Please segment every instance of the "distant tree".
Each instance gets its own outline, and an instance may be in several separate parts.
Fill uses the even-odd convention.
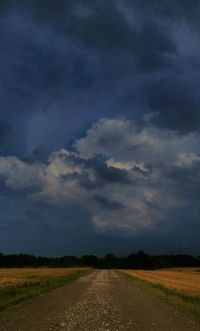
[[[81,257],[80,261],[81,261],[83,265],[95,267],[98,265],[98,257],[94,255],[85,255]]]
[[[172,255],[164,255],[154,256],[146,254],[144,251],[141,250],[136,253],[132,253],[127,257],[117,257],[110,253],[105,255],[104,258],[99,258],[94,255],[85,255],[80,258],[75,256],[51,257],[47,257],[35,256],[27,254],[13,254],[5,255],[0,252],[0,267],[6,267],[10,268],[15,267],[39,267],[43,266],[50,267],[68,267],[89,266],[99,268],[105,268],[109,269],[113,268],[130,269],[156,269],[170,267],[200,267],[200,257],[194,257],[186,254]]]

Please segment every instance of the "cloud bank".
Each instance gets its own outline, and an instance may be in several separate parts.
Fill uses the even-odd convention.
[[[146,122],[143,124],[121,118],[103,118],[96,123],[86,132],[85,136],[74,142],[74,152],[63,149],[54,152],[50,155],[47,163],[25,161],[16,157],[0,157],[0,177],[2,185],[9,193],[18,194],[19,204],[21,205],[23,199],[23,210],[18,211],[19,217],[28,218],[31,212],[43,213],[47,213],[51,223],[57,221],[52,216],[52,209],[72,208],[71,213],[72,218],[73,212],[79,210],[85,210],[87,220],[86,227],[92,227],[94,231],[100,234],[106,233],[117,234],[121,236],[128,236],[150,231],[172,232],[178,228],[184,233],[187,227],[199,228],[198,216],[200,211],[199,197],[200,189],[200,158],[199,151],[200,135],[196,133],[189,133],[181,135],[173,131],[157,129]],[[8,193],[7,199],[11,201]],[[67,224],[72,220],[66,220]],[[57,225],[59,229],[59,220]]]

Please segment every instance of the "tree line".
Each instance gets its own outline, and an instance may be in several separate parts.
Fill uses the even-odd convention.
[[[142,251],[139,251],[124,257],[118,257],[112,254],[107,254],[103,257],[98,257],[94,255],[85,255],[81,257],[72,256],[54,257],[47,257],[37,256],[26,254],[12,254],[6,255],[0,253],[0,268],[6,267],[8,268],[19,267],[17,268],[28,267],[65,267],[63,268],[72,267],[90,267],[106,269],[116,268],[117,269],[147,269],[151,270],[156,269],[174,267],[200,267],[200,256],[196,257],[189,255],[185,254],[171,255],[149,255]]]

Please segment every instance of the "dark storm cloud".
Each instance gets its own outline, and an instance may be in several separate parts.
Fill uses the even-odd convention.
[[[147,111],[157,112],[159,105],[164,105],[163,110],[159,110],[161,114],[160,118],[155,118],[155,125],[176,129],[177,118],[187,117],[187,110],[176,110],[174,104],[181,109],[181,101],[173,103],[173,109],[169,115],[170,111],[165,110],[165,99],[171,96],[161,87],[165,85],[166,73],[171,72],[171,77],[174,82],[177,71],[184,70],[190,60],[182,61],[183,54],[178,52],[178,45],[174,34],[183,20],[185,25],[191,30],[190,18],[193,12],[198,11],[196,1],[191,6],[185,2],[180,3],[168,1],[164,4],[157,1],[149,2],[115,1],[106,2],[98,1],[84,1],[84,7],[82,1],[22,1],[8,1],[1,1],[1,9],[0,30],[1,44],[0,71],[3,82],[0,87],[1,107],[2,114],[13,128],[15,133],[15,142],[9,147],[7,152],[13,154],[31,154],[36,149],[41,148],[51,151],[61,146],[69,140],[74,139],[79,132],[101,117],[121,115],[133,118],[140,116]],[[187,105],[192,99],[188,123],[183,125],[188,126],[184,130],[193,130],[193,124],[188,124],[196,119],[196,107],[191,90],[196,89],[197,84],[191,76],[188,84],[192,87],[187,91],[187,73],[184,79],[180,76],[176,83],[177,87],[183,81],[182,86],[187,92]],[[145,86],[153,86],[160,76],[159,89],[155,86],[150,99]],[[178,67],[180,62],[184,65],[182,69]],[[180,87],[178,94],[178,98],[182,92]]]
[[[100,1],[84,1],[84,7],[82,1],[62,1],[56,2],[50,0],[47,4],[40,1],[32,1],[28,3],[24,1],[19,1],[16,7],[12,1],[6,6],[11,9],[13,4],[15,10],[23,8],[32,13],[36,19],[50,25],[59,31],[64,35],[69,35],[82,41],[92,48],[96,47],[111,50],[116,48],[123,49],[132,54],[135,58],[139,66],[142,71],[165,67],[170,61],[164,56],[168,53],[175,53],[175,46],[167,30],[163,25],[161,30],[155,16],[148,17],[145,12],[143,13],[144,19],[142,19],[143,23],[139,31],[136,26],[131,26],[124,16],[123,5],[127,4],[120,1],[110,1],[104,4]],[[135,6],[129,4],[128,10],[130,15],[135,13]]]
[[[200,8],[198,0],[193,0],[189,1],[185,0],[162,0],[164,1],[156,0],[152,0],[150,4],[148,0],[141,1],[139,0],[134,1],[128,0],[124,2],[126,2],[131,7],[138,11],[142,16],[144,15],[150,18],[155,17],[167,18],[172,21],[174,20],[178,21],[185,20],[193,26],[199,27],[199,22],[198,17]]]
[[[44,27],[37,26],[32,20],[28,14],[23,17],[22,13],[16,13],[13,9],[10,13],[0,18],[0,33],[1,39],[0,54],[0,70],[2,81],[0,86],[1,108],[1,116],[8,124],[14,128],[16,138],[10,153],[31,153],[34,149],[41,148],[51,149],[54,143],[47,138],[50,133],[54,134],[54,140],[55,144],[63,144],[65,129],[60,127],[60,114],[68,123],[72,108],[80,108],[75,90],[84,90],[88,88],[95,79],[93,73],[89,71],[85,50],[80,49],[79,45],[75,45],[69,41],[64,40]],[[34,132],[33,125],[37,126],[37,136]],[[74,122],[79,122],[78,114],[74,119]],[[73,125],[69,125],[71,132],[73,129]],[[41,127],[46,126],[45,132]],[[39,127],[38,122],[40,122],[41,130]]]
[[[191,208],[196,209],[199,204],[200,188],[200,161],[198,160],[199,161],[194,161],[192,165],[189,167],[178,167],[174,166],[166,167],[163,168],[163,176],[169,180],[177,183],[177,186],[175,191],[174,194],[179,196],[186,201],[191,205]],[[187,209],[189,214],[189,209],[187,203],[185,208]]]
[[[90,166],[90,168],[94,170],[99,178],[104,181],[106,182],[113,183],[118,183],[125,184],[129,183],[130,180],[129,180],[127,172],[124,170],[119,169],[112,167],[108,167],[106,163],[98,160],[99,159],[93,159],[86,162],[86,165]]]
[[[104,4],[100,1],[86,1],[83,6],[81,1],[64,1],[44,3],[40,1],[32,1],[28,4],[24,1],[19,1],[17,5],[12,1],[7,3],[7,8],[24,8],[39,22],[45,23],[58,31],[64,36],[70,36],[82,42],[90,48],[100,50],[104,49],[111,53],[115,49],[124,50],[133,56],[133,66],[135,60],[137,71],[141,73],[152,71],[172,70],[175,74],[177,65],[173,58],[177,55],[177,47],[172,31],[185,22],[191,29],[196,27],[198,32],[198,23],[199,3],[195,0],[190,2],[184,1],[179,2],[170,0],[162,2],[155,0],[149,6],[149,2],[113,1]],[[198,127],[197,114],[199,106],[198,102],[194,99],[191,91],[194,84],[190,82],[191,89],[187,89],[187,83],[182,83],[172,76],[173,83],[165,80],[165,76],[151,90],[150,107],[153,112],[158,112],[161,116],[155,116],[154,123],[159,126],[186,131],[193,131]],[[70,86],[80,89],[90,87],[96,79],[95,74],[88,72],[83,61],[79,58],[73,62],[71,72],[67,71],[65,66],[54,65],[58,60],[55,55],[51,58],[51,54],[44,50],[38,49],[38,54],[30,62],[41,67],[40,76],[32,79],[37,83],[41,82],[45,92],[54,85],[58,94],[62,92],[64,85],[68,89],[67,82],[64,77],[70,75]],[[26,70],[31,78],[30,67]],[[133,94],[130,90],[129,99]],[[172,25],[168,25],[170,18]],[[145,100],[145,91],[142,96]],[[19,68],[22,75],[24,71]]]
[[[51,1],[46,2],[36,1],[25,1],[21,0],[16,3],[15,1],[6,1],[3,6],[8,12],[12,10],[18,10],[23,13],[28,12],[41,24],[45,23],[64,35],[79,39],[89,46],[104,48],[111,50],[115,48],[124,49],[134,55],[141,71],[150,70],[167,66],[171,64],[171,60],[165,55],[176,52],[176,46],[168,28],[168,23],[169,16],[174,22],[185,19],[188,23],[192,20],[192,15],[197,16],[199,5],[197,1],[192,1],[191,5],[185,1],[179,2],[165,1],[165,4],[158,1],[148,2],[137,2],[115,0],[104,3],[101,1],[84,1],[84,7],[82,1],[66,1],[60,0],[59,2]]]
[[[172,40],[165,29],[159,30],[159,25],[152,23],[148,23],[143,26],[142,30],[138,36],[138,41],[135,46],[136,51],[135,51],[137,58],[139,69],[139,71],[144,72],[149,70],[152,71],[158,69],[170,67],[173,64],[167,54],[176,52],[176,50]]]
[[[67,175],[61,176],[61,180],[69,180],[69,178],[76,178],[81,186],[88,190],[93,190],[98,188],[102,188],[106,185],[111,183],[115,183],[123,185],[124,184],[130,184],[131,180],[127,171],[115,168],[116,167],[108,166],[104,161],[97,157],[86,159],[82,157],[78,154],[72,154],[65,156],[65,154],[60,153],[60,157],[68,164],[72,167],[81,166],[82,169],[93,171],[95,175],[95,178],[90,179],[90,174],[85,172],[81,174],[74,170],[73,174],[69,174]]]
[[[87,250],[86,246],[88,245],[88,250],[92,250],[93,243],[95,242],[95,232],[91,230],[88,224],[89,215],[85,209],[72,206],[65,206],[57,208],[50,204],[38,203],[33,206],[26,203],[26,207],[19,199],[15,204],[2,199],[0,198],[0,229],[1,251],[8,252],[27,252],[35,254],[51,255],[76,254],[82,254]],[[51,217],[49,214],[49,210],[51,210]],[[85,226],[82,228],[82,223]]]
[[[159,81],[151,86],[147,92],[149,96],[151,110],[155,112],[155,114],[151,119],[151,123],[160,127],[176,130],[182,132],[189,132],[199,130],[200,120],[200,100],[197,99],[194,94],[194,90],[192,91],[193,87],[188,84],[184,84],[177,79],[171,78],[171,80],[163,80]]]
[[[84,2],[85,8],[86,13],[88,8],[99,9],[104,10],[108,8],[113,8],[117,4],[124,3],[131,6],[127,8],[136,10],[143,15],[147,15],[151,17],[151,15],[160,15],[171,18],[184,16],[189,20],[191,20],[198,15],[199,4],[199,0],[193,0],[189,1],[185,0],[177,1],[179,0],[166,0],[162,1],[156,0],[152,0],[150,4],[148,0],[143,0],[142,2],[138,0],[133,1],[131,0],[119,1],[121,0],[112,0],[107,4],[103,4],[101,0],[91,1],[93,0],[87,0]],[[25,0],[21,0],[17,1],[13,0],[1,0],[1,6],[3,13],[10,8],[15,7],[24,8],[30,8],[35,14],[40,15],[48,20],[53,21],[53,20],[59,24],[67,24],[62,22],[66,15],[70,11],[75,7],[82,4],[82,2],[73,0],[69,1],[61,0],[57,1],[57,3],[53,0],[46,2],[39,0],[29,0],[29,3]],[[84,14],[84,8],[82,7]]]
[[[0,120],[0,151],[4,150],[10,142],[11,138],[13,134],[13,131],[9,124],[7,122]]]
[[[94,198],[103,208],[110,210],[115,210],[124,208],[124,206],[120,203],[118,201],[112,200],[112,201],[103,196],[99,195],[95,195]]]

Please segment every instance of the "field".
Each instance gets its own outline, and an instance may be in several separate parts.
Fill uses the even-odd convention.
[[[175,269],[166,269],[153,271],[135,270],[124,270],[125,273],[131,276],[133,276],[143,280],[148,281],[154,284],[157,284],[176,291],[193,296],[200,296],[200,268],[177,268]]]
[[[128,278],[133,280],[138,285],[149,290],[157,295],[166,302],[175,306],[184,313],[188,313],[192,317],[199,321],[200,321],[200,268],[173,268],[171,269],[167,269],[151,271],[143,270],[120,270],[120,272],[124,273]]]
[[[13,269],[0,269],[0,309],[4,308],[11,304],[17,303],[33,296],[38,295],[49,290],[65,284],[71,281],[76,279],[80,276],[89,270],[86,268],[33,268],[35,269],[27,268]]]
[[[25,289],[25,293],[30,295],[30,289],[37,286],[36,281],[42,284],[50,282],[56,279],[65,280],[75,272],[88,272],[83,281],[78,281],[59,288],[21,303],[17,306],[0,313],[0,331],[13,331],[20,330],[22,331],[49,330],[59,331],[64,330],[86,330],[90,331],[97,330],[141,330],[159,330],[166,331],[170,330],[179,331],[200,331],[200,325],[197,321],[200,315],[200,303],[195,296],[188,296],[187,300],[177,296],[171,296],[176,290],[167,288],[133,276],[121,274],[118,270],[102,270],[87,269],[83,271],[72,269],[37,269],[31,270],[25,269],[17,270],[2,270],[2,288],[9,292],[10,287],[17,288],[18,296],[21,288]],[[5,278],[10,279],[14,276],[12,281],[5,284]],[[15,298],[15,293],[11,292],[11,297]],[[182,309],[181,314],[176,307]],[[30,285],[29,281],[33,281],[33,285]],[[168,298],[171,305],[168,305]],[[56,282],[57,286],[61,282]],[[170,271],[171,270],[167,270],[162,273]],[[184,311],[189,314],[183,314]]]

